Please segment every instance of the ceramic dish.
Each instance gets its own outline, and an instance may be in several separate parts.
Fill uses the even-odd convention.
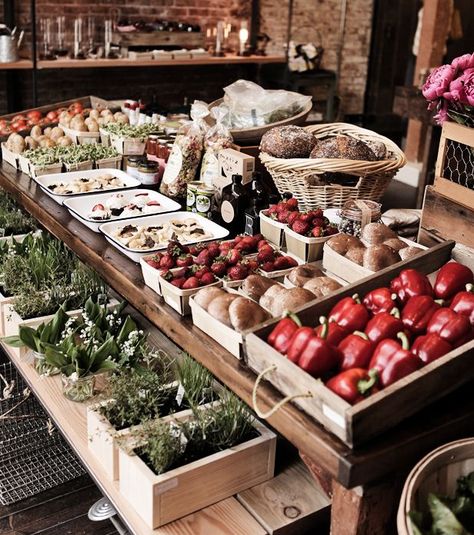
[[[165,224],[171,221],[183,221],[187,219],[195,220],[208,236],[203,239],[194,239],[180,242],[185,244],[195,243],[203,241],[210,241],[224,238],[229,234],[228,230],[205,218],[197,214],[182,211],[172,213],[148,216],[104,223],[99,226],[100,230],[111,244],[124,254],[136,262],[139,262],[141,257],[166,248],[167,244],[163,244],[149,249],[135,249],[129,247],[118,239],[115,234],[119,229],[129,225],[136,227],[145,226],[153,227]]]
[[[104,191],[111,192],[139,187],[140,182],[119,169],[109,169],[100,169],[70,172],[64,173],[46,174],[41,176],[33,177],[34,180],[46,194],[55,200],[58,204],[62,204],[65,199],[77,196],[96,194]],[[121,186],[108,188],[105,190],[93,190],[85,192],[56,194],[48,187],[55,184],[65,184],[72,183],[76,180],[81,178],[88,179],[92,179],[103,175],[111,175],[121,181]]]
[[[72,216],[91,229],[96,232],[100,232],[99,228],[101,224],[112,221],[118,221],[124,219],[132,219],[176,211],[180,209],[180,204],[161,194],[152,190],[140,189],[133,189],[121,192],[120,193],[123,197],[123,206],[130,204],[134,204],[134,200],[137,196],[143,198],[148,197],[149,201],[159,202],[154,213],[143,213],[133,216],[127,215],[126,210],[121,214],[116,216],[111,214],[109,218],[101,220],[93,219],[92,216],[94,206],[101,204],[105,207],[107,206],[107,201],[112,199],[117,193],[110,192],[84,196],[78,195],[64,201],[64,206],[68,208]]]

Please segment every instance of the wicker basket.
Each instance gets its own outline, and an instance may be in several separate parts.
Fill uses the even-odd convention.
[[[338,135],[346,135],[365,142],[382,142],[387,148],[388,159],[370,162],[366,161],[322,158],[314,159],[308,158],[286,159],[272,157],[266,153],[261,153],[260,158],[273,179],[280,193],[291,192],[298,201],[301,209],[329,208],[342,207],[348,199],[366,199],[376,201],[380,201],[391,180],[398,170],[406,163],[406,159],[402,151],[392,141],[369,130],[345,123],[331,123],[329,124],[308,126],[304,128],[320,139]],[[345,186],[336,184],[326,185],[313,185],[307,182],[327,172],[348,174],[360,178],[355,186]]]
[[[463,439],[442,446],[433,451],[421,460],[410,473],[404,485],[397,516],[398,535],[414,535],[408,513],[411,510],[423,511],[427,509],[427,498],[429,493],[441,495],[450,495],[454,494],[457,479],[474,471],[474,438]]]

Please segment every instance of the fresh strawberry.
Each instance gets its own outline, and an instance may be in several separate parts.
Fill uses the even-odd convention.
[[[211,258],[215,258],[219,256],[221,253],[220,249],[219,244],[215,243],[211,244],[210,244],[207,249]]]
[[[292,224],[291,229],[295,232],[302,235],[306,235],[310,229],[310,223],[301,219],[298,219]]]
[[[285,201],[280,201],[276,206],[277,213],[279,213],[283,211],[287,211],[288,210],[287,206],[287,202]]]
[[[181,244],[179,241],[175,240],[170,240],[168,243],[167,250],[168,254],[175,257],[179,256],[183,254],[189,253],[189,247]]]
[[[179,256],[176,260],[176,266],[178,267],[182,267],[191,266],[193,263],[193,257],[189,254]]]
[[[274,271],[286,269],[290,267],[289,265],[288,258],[290,257],[285,256],[281,256],[277,258],[276,257],[274,264]]]
[[[210,272],[206,273],[201,277],[200,282],[201,286],[212,284],[217,281],[216,280],[214,274]]]
[[[247,277],[248,275],[248,269],[246,265],[244,264],[238,264],[238,265],[231,266],[227,272],[229,279],[234,281],[243,279]]]
[[[197,256],[200,252],[202,250],[202,246],[197,245],[193,245],[189,247],[189,253],[194,256]]]
[[[203,249],[194,260],[195,264],[202,265],[210,266],[212,263],[212,258],[209,253],[208,249]]]
[[[171,281],[173,278],[173,274],[170,270],[166,269],[165,270],[161,270],[160,275],[162,278],[168,281]]]
[[[323,218],[314,218],[311,223],[313,227],[319,227],[323,228],[327,225],[326,224]]]
[[[260,263],[270,262],[274,261],[275,257],[275,250],[268,245],[267,246],[260,249],[258,254],[257,255],[257,261]]]
[[[97,211],[99,210],[104,211],[105,209],[104,205],[99,203],[100,204],[96,204],[93,208],[92,211],[95,212],[93,211]]]
[[[169,269],[175,267],[175,261],[173,257],[169,254],[167,253],[162,256],[162,257],[160,261],[160,268],[165,269]]]
[[[189,268],[187,267],[183,267],[179,268],[175,268],[173,271],[173,276],[176,278],[182,278],[182,277],[186,278],[189,276],[190,272]]]
[[[260,239],[258,243],[257,250],[259,251],[263,248],[269,245],[268,241],[265,239]]]
[[[293,197],[287,200],[287,208],[290,210],[298,210],[298,200]]]
[[[271,205],[266,212],[265,215],[269,217],[276,216],[277,212],[278,212],[277,205]]]
[[[299,219],[299,220],[304,221],[310,223],[314,217],[309,213],[301,213]]]
[[[181,289],[195,289],[199,287],[200,286],[200,282],[198,278],[193,276],[189,278],[182,284]]]
[[[200,280],[206,273],[210,273],[211,271],[211,269],[207,266],[199,266],[195,265],[193,268],[193,272],[194,276]]]
[[[234,240],[234,244],[236,244],[240,242],[243,238],[243,236],[239,235],[235,237]]]
[[[246,264],[250,273],[257,270],[259,266],[260,265],[258,261],[253,259],[251,259],[247,261]]]
[[[226,273],[227,269],[228,266],[226,262],[220,261],[218,262],[214,262],[211,266],[210,270],[211,269],[212,273],[219,277],[223,277]]]
[[[311,212],[314,218],[322,219],[324,216],[323,210],[322,209],[312,210]]]
[[[296,211],[290,212],[287,219],[287,223],[291,228],[291,226],[299,217],[300,213]]]
[[[274,263],[273,261],[269,261],[267,262],[266,262],[261,265],[261,268],[263,271],[270,272],[274,271]]]
[[[323,228],[320,226],[316,226],[312,229],[311,233],[313,237],[317,237],[318,238],[323,236]]]
[[[156,254],[150,257],[145,260],[150,266],[156,269],[159,269],[160,267],[161,254]]]
[[[283,210],[278,213],[277,221],[281,223],[286,223],[290,212],[289,210]]]
[[[186,282],[186,279],[183,277],[179,277],[181,278],[175,278],[170,281],[171,284],[181,289]]]
[[[236,265],[242,258],[242,256],[240,252],[236,249],[231,249],[228,254],[227,256],[227,260],[230,265]]]
[[[330,236],[338,233],[339,231],[337,227],[332,225],[331,225],[327,227],[325,231],[325,235]]]

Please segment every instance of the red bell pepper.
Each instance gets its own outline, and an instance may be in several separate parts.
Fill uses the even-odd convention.
[[[375,344],[368,339],[367,334],[357,331],[348,336],[339,344],[338,348],[342,355],[341,370],[347,370],[353,368],[367,368],[375,348]]]
[[[419,295],[426,295],[433,296],[434,294],[430,281],[425,275],[413,269],[407,269],[400,272],[399,276],[391,281],[390,289],[396,293],[401,302],[404,304],[410,299],[408,298]]]
[[[443,299],[447,300],[453,297],[457,293],[465,288],[466,285],[474,283],[474,276],[472,271],[468,267],[453,261],[446,264],[440,269],[437,275],[434,286],[434,290],[437,297]]]
[[[299,367],[314,377],[319,377],[334,369],[339,367],[341,360],[341,356],[339,350],[335,347],[331,345],[325,340],[314,334],[302,352],[297,363]]]
[[[371,341],[376,344],[385,339],[396,339],[398,333],[404,330],[403,324],[400,318],[399,309],[395,308],[390,312],[392,313],[384,312],[377,314],[370,319],[366,327],[365,332],[369,339]]]
[[[295,363],[297,363],[302,353],[308,344],[311,339],[316,336],[313,328],[309,327],[300,327],[294,334],[289,343],[288,349],[286,354],[288,359]]]
[[[329,315],[329,322],[333,321],[350,332],[357,331],[363,331],[369,319],[369,315],[367,309],[361,303],[357,294],[353,295],[355,296],[343,298],[338,304],[334,306]]]
[[[267,341],[270,345],[283,354],[286,354],[291,340],[294,333],[301,327],[301,323],[299,319],[295,314],[287,313],[287,316],[280,320],[269,335]]]
[[[398,338],[402,341],[402,346],[399,342],[390,339],[384,340],[378,344],[369,365],[369,369],[374,369],[378,372],[381,385],[386,387],[415,371],[421,367],[422,363],[419,358],[409,351],[408,339],[404,333],[399,333]]]
[[[473,291],[474,287],[472,284],[468,284],[465,291],[460,292],[456,294],[451,303],[450,308],[457,313],[462,315],[468,317],[472,326],[474,327],[474,295]]]
[[[424,364],[428,364],[450,352],[452,348],[451,344],[441,338],[436,334],[428,334],[423,336],[418,337],[413,344],[411,350]]]
[[[367,309],[374,314],[377,314],[381,312],[390,312],[396,305],[395,300],[398,296],[388,288],[382,287],[371,291],[364,297],[363,302]]]
[[[327,387],[351,404],[361,401],[368,395],[372,393],[376,390],[375,386],[378,379],[377,372],[373,370],[368,371],[362,368],[354,368],[344,371],[333,377],[326,383]]]
[[[404,327],[414,334],[422,334],[426,332],[427,326],[432,316],[442,306],[430,296],[426,295],[419,295],[410,298],[403,309],[401,317]]]
[[[316,334],[320,337],[324,337],[330,345],[338,346],[341,341],[349,335],[349,331],[334,322],[328,323],[327,317],[320,317],[320,324],[315,330]],[[327,324],[327,335],[326,333],[324,325]]]
[[[427,327],[427,334],[437,334],[443,339],[450,343],[453,347],[457,347],[465,343],[473,338],[473,329],[468,318],[465,316],[458,314],[449,308],[443,307],[434,313]]]

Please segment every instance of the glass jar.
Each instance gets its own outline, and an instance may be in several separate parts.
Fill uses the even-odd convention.
[[[381,222],[381,204],[370,200],[348,200],[338,214],[341,218],[339,225],[339,231],[356,237],[360,237],[362,228],[368,223]]]
[[[158,146],[158,136],[156,135],[150,134],[148,137],[146,144],[146,152],[147,156],[151,156],[155,157],[159,155],[157,154]]]
[[[137,179],[144,185],[154,185],[158,184],[160,180],[159,167],[158,163],[154,161],[142,161],[138,169],[138,174]]]
[[[138,170],[140,165],[144,160],[145,159],[141,156],[128,156],[126,159],[126,173],[130,176],[134,178],[138,179]]]
[[[55,375],[59,373],[59,369],[53,366],[45,361],[45,354],[33,350],[33,364],[35,369],[39,375],[50,376]]]
[[[92,397],[93,397],[95,388],[95,375],[88,375],[81,377],[76,377],[75,374],[68,376],[62,374],[61,376],[63,388],[63,393],[65,397],[72,401],[78,402],[82,402]]]

